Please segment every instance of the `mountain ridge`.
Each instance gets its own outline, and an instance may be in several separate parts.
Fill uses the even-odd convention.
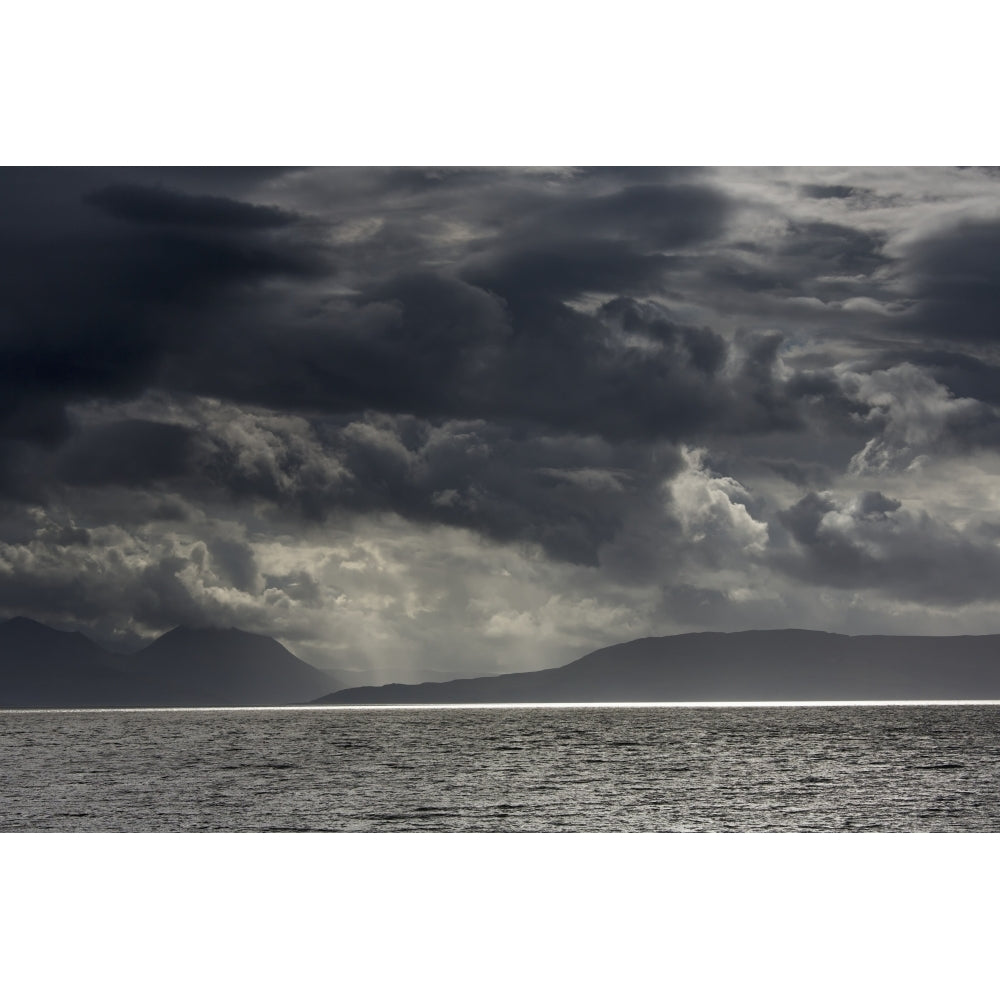
[[[1000,634],[939,636],[850,635],[807,629],[761,629],[642,637],[594,650],[564,665],[537,670],[421,683],[336,688],[343,680],[304,662],[271,637],[226,627],[174,627],[134,653],[110,652],[79,632],[62,631],[21,615],[0,623],[0,708],[129,707],[233,707],[261,705],[368,705],[597,702],[903,700],[1000,700]]]
[[[916,636],[857,636],[801,629],[759,630],[732,632],[701,632],[636,639],[595,650],[565,665],[541,670],[445,681],[346,688],[316,700],[315,704],[420,704],[570,702],[922,700],[990,700],[1000,698],[1000,635]]]

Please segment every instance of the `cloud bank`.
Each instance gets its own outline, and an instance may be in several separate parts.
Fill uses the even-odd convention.
[[[0,170],[0,615],[26,614],[127,648],[176,624],[229,624],[273,634],[309,661],[358,671],[358,678],[416,680],[550,666],[609,642],[691,629],[795,626],[869,632],[995,631],[1000,563],[997,357],[1000,178],[976,169],[359,169],[90,169]]]

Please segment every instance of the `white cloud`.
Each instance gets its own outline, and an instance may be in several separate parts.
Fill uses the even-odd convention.
[[[729,477],[717,476],[704,467],[705,449],[683,448],[682,453],[686,466],[669,484],[673,512],[683,527],[686,539],[690,542],[729,545],[736,545],[745,552],[755,554],[763,553],[768,541],[768,527],[749,513],[746,505],[751,499],[744,485]]]

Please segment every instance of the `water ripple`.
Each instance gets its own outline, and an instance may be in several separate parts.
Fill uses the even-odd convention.
[[[0,712],[4,767],[0,778],[0,830],[9,831],[598,831],[1000,831],[1000,760],[997,705],[703,708],[608,706],[324,711],[259,710],[170,712]]]

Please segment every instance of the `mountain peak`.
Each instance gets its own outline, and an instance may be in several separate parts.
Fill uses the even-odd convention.
[[[4,627],[12,628],[26,631],[30,629],[52,631],[58,631],[33,619],[23,616],[15,616],[2,623]]]
[[[8,636],[39,640],[48,639],[63,641],[83,642],[90,645],[91,641],[78,631],[55,628],[25,616],[15,616],[1,623],[0,626]]]
[[[320,671],[298,658],[274,638],[229,627],[203,627],[179,626],[161,635],[132,656],[131,662],[140,674],[201,691],[211,704],[281,704],[306,701],[328,691],[336,683],[331,676]]]
[[[262,643],[278,643],[274,639],[268,636],[250,632],[230,626],[201,626],[179,625],[163,633],[150,643],[146,648],[183,643],[211,644],[255,641]]]

